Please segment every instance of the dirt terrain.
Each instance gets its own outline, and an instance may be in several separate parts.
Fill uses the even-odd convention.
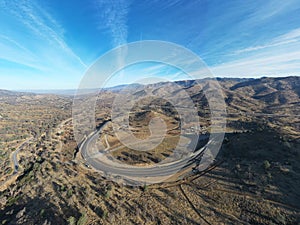
[[[0,203],[0,224],[158,224],[299,224],[300,216],[300,77],[286,77],[284,78],[237,79],[217,79],[222,87],[227,108],[227,121],[226,134],[220,151],[212,167],[201,173],[195,173],[176,182],[156,184],[142,187],[132,187],[112,182],[87,165],[80,155],[74,135],[71,110],[72,98],[58,95],[41,95],[4,91],[0,91],[0,130],[1,134],[0,147],[1,180]],[[137,137],[145,137],[149,135],[147,126],[150,119],[155,113],[164,117],[169,127],[169,135],[163,146],[155,151],[139,155],[129,149],[121,148],[113,154],[129,164],[146,163],[151,164],[161,159],[173,149],[171,138],[176,138],[178,123],[176,111],[165,102],[160,101],[160,109],[133,107],[130,124]],[[209,105],[200,87],[194,81],[180,81],[176,83],[184,88],[197,106],[198,113],[201,117],[201,133],[210,133]],[[115,89],[105,91],[97,103],[95,123],[99,124],[110,119],[110,112],[113,102],[119,91]],[[35,137],[18,154],[20,168],[12,180],[13,167],[10,155],[25,140],[31,136]],[[99,139],[105,144],[109,143],[110,147],[120,146],[109,126],[104,132],[107,138]],[[168,92],[171,83],[150,84],[157,90]],[[201,86],[209,85],[207,80],[200,80]]]

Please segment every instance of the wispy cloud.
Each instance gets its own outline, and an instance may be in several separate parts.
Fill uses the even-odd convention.
[[[9,13],[23,25],[26,29],[34,34],[38,38],[49,43],[53,47],[51,48],[56,48],[63,52],[69,58],[71,58],[76,61],[85,68],[86,64],[82,61],[80,57],[74,53],[72,49],[67,45],[63,38],[64,31],[54,18],[44,9],[34,1],[22,0],[12,0],[8,1],[2,0],[3,10]],[[22,47],[24,51],[25,47],[16,41],[9,39],[15,46]],[[4,37],[4,35],[1,36]]]
[[[290,8],[296,6],[299,4],[298,0],[292,0],[284,1],[278,0],[275,0],[271,1],[267,1],[262,3],[258,3],[258,6],[249,17],[249,19],[247,22],[253,23],[258,22],[260,23],[264,21],[262,20],[266,20],[284,13],[289,10],[292,9]]]
[[[11,38],[4,35],[0,35],[0,59],[10,62],[25,66],[32,69],[37,70],[42,70],[46,68],[40,65],[36,62],[36,55],[29,50],[24,46],[18,42]]]
[[[264,45],[259,45],[250,47],[235,51],[234,54],[238,54],[242,53],[255,51],[264,49],[272,47],[277,47],[279,46],[297,42],[299,43],[300,41],[300,28],[299,28],[291,31],[286,34],[284,34],[275,38],[268,43]]]
[[[21,87],[31,86],[33,88],[39,88],[42,86],[50,88],[66,86],[75,87],[81,74],[83,73],[87,66],[82,60],[67,43],[64,36],[65,32],[63,28],[49,12],[47,5],[41,5],[42,3],[36,1],[22,0],[0,0],[0,19],[8,18],[10,26],[5,26],[8,28],[0,30],[0,61],[1,65],[0,70],[1,79],[10,77],[10,83],[7,82],[4,87],[15,86],[15,81],[20,79],[24,81],[17,85]],[[4,25],[6,24],[0,21],[0,24]],[[13,25],[16,28],[12,29]]]
[[[215,65],[211,67],[212,72],[217,76],[255,77],[260,76],[277,76],[296,75],[300,75],[300,27],[295,29],[292,29],[282,34],[265,41],[264,44],[247,47],[233,51],[233,53],[229,53],[227,62]]]
[[[45,10],[40,6],[33,1],[23,0],[11,0],[7,1],[7,5],[6,9],[17,18],[18,18],[20,22],[24,24],[27,28],[34,32],[37,36],[47,41],[54,46],[58,46],[67,54],[71,57],[77,60],[82,66],[86,67],[86,64],[82,61],[80,57],[74,53],[72,49],[67,45],[63,39],[63,35],[64,31],[54,18]]]
[[[110,31],[113,41],[113,43],[112,43],[114,47],[123,44],[125,44],[127,41],[128,32],[127,19],[128,14],[130,5],[130,1],[126,0],[104,1],[106,0],[97,0],[96,2],[96,6],[98,9],[98,18],[99,22],[98,23],[100,29],[106,28]]]
[[[294,74],[299,72],[300,32],[298,15],[300,9],[299,0],[284,1],[280,0],[266,1],[215,1],[147,0],[143,1],[121,0],[61,1],[15,0],[0,0],[0,78],[6,81],[1,83],[1,88],[14,87],[15,78],[21,78],[20,87],[26,82],[28,87],[33,83],[55,87],[76,87],[86,68],[85,62],[91,62],[111,48],[125,44],[130,40],[140,40],[142,32],[144,39],[151,39],[169,41],[187,47],[203,58],[218,76],[253,76],[285,74]],[[176,71],[165,69],[161,66],[150,68],[138,68],[137,72],[131,71],[118,79],[116,83],[128,82],[128,79],[134,80],[141,77],[141,73],[151,76],[165,76],[169,79],[180,79],[182,74]],[[122,49],[116,56],[115,62],[111,62],[112,65],[124,66],[127,51],[124,45]],[[207,72],[204,68],[201,72],[197,71],[196,78],[200,75],[206,76]],[[144,54],[141,48],[140,54]]]
[[[279,54],[274,54],[274,52],[270,52],[262,54],[258,54],[254,56],[245,58],[238,60],[233,61],[216,66],[210,68],[215,76],[224,76],[247,77],[251,77],[267,75],[270,76],[275,76],[300,75],[300,49],[296,50]]]
[[[7,36],[3,35],[0,34],[0,40],[4,40],[9,42],[13,45],[14,45],[21,50],[26,51],[26,52],[31,54],[31,52],[25,47],[16,41],[11,38]]]
[[[97,0],[96,3],[96,8],[98,9],[98,13],[97,17],[99,21],[98,24],[99,29],[108,29],[111,35],[113,48],[127,43],[128,31],[128,27],[127,22],[130,4],[130,0],[117,0],[113,1]],[[127,48],[126,45],[123,49],[119,49],[116,60],[117,65],[121,68],[125,67],[124,62],[124,57],[127,53]],[[122,69],[121,76],[119,76],[123,78],[125,74]]]

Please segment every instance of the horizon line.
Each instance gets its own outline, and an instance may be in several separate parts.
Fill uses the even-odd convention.
[[[300,75],[295,75],[279,76],[273,75],[275,76],[269,75],[261,75],[263,76],[255,77],[229,77],[225,76],[209,77],[205,77],[197,79],[184,79],[165,81],[161,81],[150,83],[142,84],[144,83],[129,83],[117,84],[113,86],[105,87],[101,87],[104,89],[116,88],[122,86],[126,86],[134,84],[143,85],[157,84],[158,83],[171,82],[186,81],[210,79],[253,79],[272,78],[281,78],[296,77],[300,77]],[[80,89],[75,87],[73,88],[57,88],[37,89],[34,88],[32,90],[31,88],[25,89],[12,89],[0,88],[0,90],[14,91],[17,92],[25,92],[44,91],[74,91]],[[101,89],[98,87],[92,87],[91,88],[87,88],[84,90]]]

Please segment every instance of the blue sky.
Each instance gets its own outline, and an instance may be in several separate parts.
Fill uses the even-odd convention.
[[[107,1],[103,0],[69,1],[53,0],[49,1],[27,0],[0,0],[0,67],[1,89],[63,89],[76,88],[84,74],[91,64],[107,51],[119,45],[142,40],[160,40],[173,42],[190,49],[200,56],[209,67],[215,76],[226,77],[252,77],[300,75],[300,4],[298,0],[249,1],[245,0],[235,1],[207,0],[191,1],[162,0],[137,1],[123,0]],[[150,67],[156,65],[148,64],[143,67],[138,67],[138,72],[131,68],[131,78],[113,81],[111,85],[128,82]]]

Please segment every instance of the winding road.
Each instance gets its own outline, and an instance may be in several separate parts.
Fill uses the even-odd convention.
[[[160,177],[171,176],[175,174],[184,168],[188,167],[195,163],[200,161],[206,146],[198,150],[186,158],[181,160],[166,164],[157,165],[150,167],[140,167],[132,166],[120,163],[117,163],[108,156],[105,155],[110,153],[104,153],[104,151],[100,151],[96,153],[91,154],[90,152],[99,137],[101,131],[105,124],[103,124],[98,130],[90,134],[88,138],[83,141],[79,149],[83,158],[85,159],[86,163],[95,169],[111,175],[127,177],[140,177],[138,178],[153,177],[151,178]]]
[[[12,154],[12,160],[14,171],[13,173],[16,174],[18,171],[19,166],[18,162],[17,155],[19,152],[19,151],[23,149],[26,144],[28,144],[32,139],[33,141],[33,137],[29,138],[26,140],[20,145],[19,146]]]

